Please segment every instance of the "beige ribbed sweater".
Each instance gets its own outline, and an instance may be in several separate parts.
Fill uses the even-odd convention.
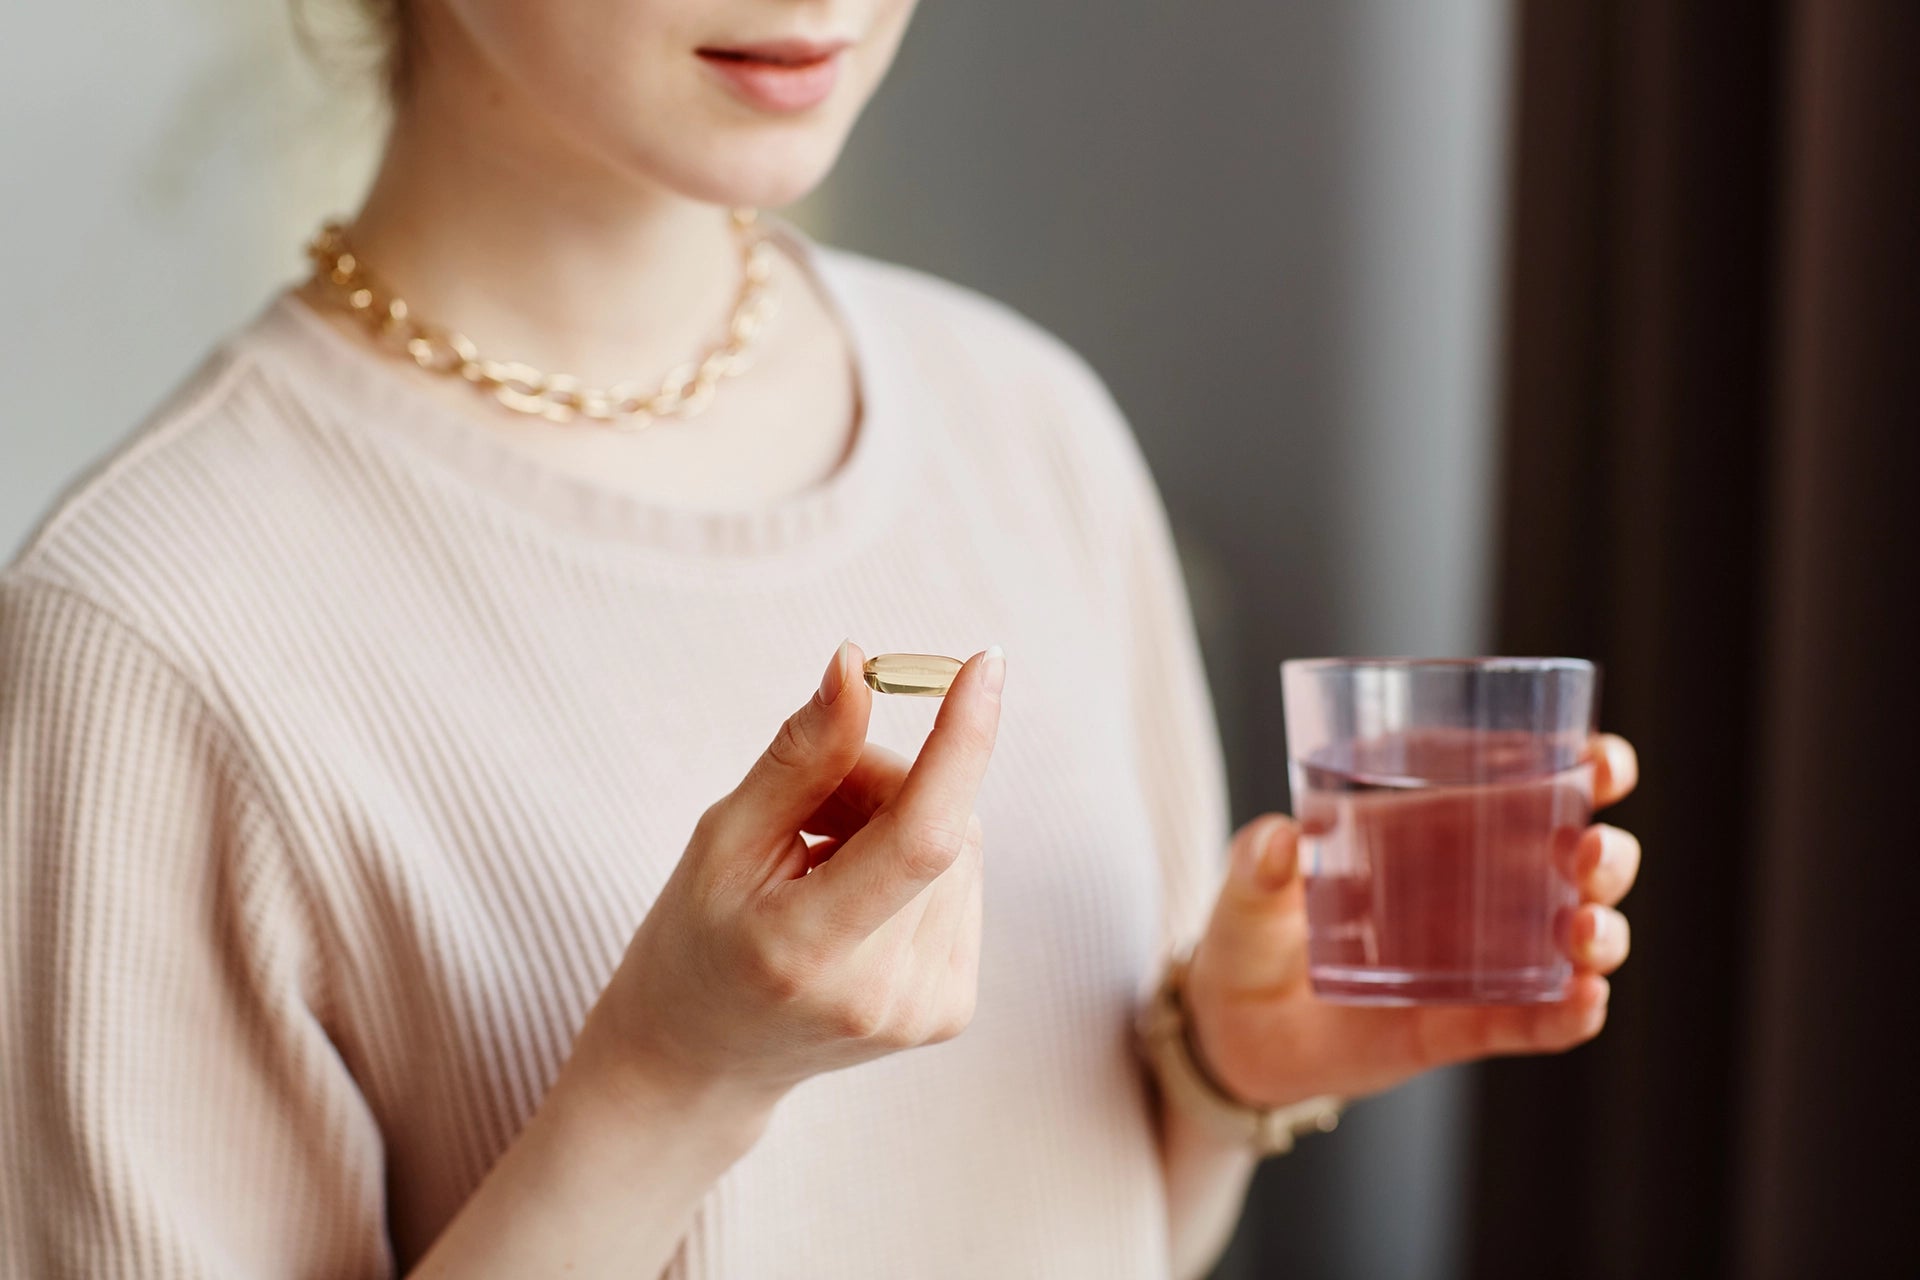
[[[706,1196],[670,1274],[687,1277],[1162,1277],[1168,1272],[1166,1204],[1145,1078],[1130,1050],[1129,1017],[1171,939],[1193,937],[1209,904],[1228,832],[1221,750],[1165,514],[1135,441],[1087,365],[1008,309],[929,277],[807,242],[804,252],[852,331],[865,410],[850,458],[820,486],[742,511],[670,507],[550,469],[486,431],[283,294],[229,338],[170,400],[63,492],[0,580],[0,1270],[9,1276],[384,1277],[416,1261],[535,1107],[704,807],[736,783],[846,635],[869,651],[1008,652],[999,742],[977,804],[987,838],[983,966],[976,1019],[960,1038],[807,1081],[782,1103],[766,1136]],[[911,756],[932,722],[931,700],[878,698],[870,736]]]

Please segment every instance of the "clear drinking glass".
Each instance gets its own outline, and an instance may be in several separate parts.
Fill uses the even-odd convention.
[[[1536,1002],[1558,998],[1571,972],[1555,930],[1578,903],[1569,856],[1591,816],[1593,773],[1590,745],[1597,709],[1597,669],[1579,658],[1470,658],[1466,659],[1306,659],[1281,662],[1290,776],[1306,880],[1311,985],[1322,999],[1371,1004]]]

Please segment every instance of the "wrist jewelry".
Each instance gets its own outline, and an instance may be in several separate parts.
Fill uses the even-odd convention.
[[[1141,1011],[1136,1025],[1143,1053],[1167,1097],[1221,1137],[1248,1143],[1260,1155],[1282,1154],[1292,1149],[1298,1136],[1311,1132],[1328,1132],[1336,1126],[1343,1104],[1336,1096],[1324,1095],[1276,1108],[1259,1108],[1239,1101],[1206,1074],[1193,1050],[1188,1015],[1182,996],[1189,960],[1183,956],[1171,961],[1155,993]]]

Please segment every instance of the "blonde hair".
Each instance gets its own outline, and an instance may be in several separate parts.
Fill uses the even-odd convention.
[[[324,68],[346,67],[352,74],[372,74],[389,103],[400,101],[410,89],[419,57],[417,34],[409,12],[411,0],[297,0],[292,0],[292,21],[296,39],[312,60]],[[353,11],[345,16],[339,11],[344,8]]]

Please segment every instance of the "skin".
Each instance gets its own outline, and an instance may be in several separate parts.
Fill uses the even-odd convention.
[[[959,1035],[971,1018],[978,985],[983,835],[973,806],[997,733],[1005,659],[991,650],[972,656],[960,671],[914,761],[865,740],[874,696],[859,674],[866,655],[849,640],[835,653],[815,694],[781,728],[738,786],[704,811],[682,858],[587,1019],[568,1062],[535,1115],[415,1270],[415,1275],[653,1274],[665,1266],[700,1195],[759,1137],[780,1097],[806,1077]]]
[[[1576,970],[1559,1002],[1514,1006],[1369,1008],[1315,1000],[1307,984],[1305,892],[1298,859],[1299,825],[1285,814],[1263,814],[1238,830],[1229,848],[1229,876],[1194,955],[1188,995],[1194,1006],[1197,1047],[1214,1078],[1248,1101],[1271,1106],[1329,1092],[1349,1097],[1381,1092],[1429,1068],[1496,1055],[1565,1050],[1596,1035],[1604,1023],[1609,987],[1606,977],[1626,959],[1631,940],[1627,920],[1616,908],[1637,875],[1641,848],[1631,833],[1601,823],[1588,827],[1561,868],[1581,892],[1582,903],[1560,926],[1559,943]],[[1618,736],[1604,735],[1595,742],[1597,804],[1611,804],[1630,792],[1638,776],[1633,748]]]
[[[1626,960],[1631,938],[1626,919],[1616,908],[1638,875],[1641,846],[1631,834],[1603,823],[1587,827],[1559,869],[1577,886],[1582,904],[1559,924],[1557,941],[1575,969],[1559,1002],[1519,1006],[1371,1008],[1317,1000],[1309,986],[1305,888],[1298,857],[1299,824],[1286,814],[1266,812],[1240,827],[1229,843],[1227,877],[1193,956],[1185,993],[1192,1020],[1190,1039],[1204,1072],[1250,1105],[1275,1106],[1328,1094],[1351,1100],[1387,1090],[1428,1069],[1497,1056],[1560,1052],[1592,1039],[1604,1026],[1609,990],[1606,976]],[[1229,1152],[1175,1113],[1163,1115],[1163,1140],[1176,1227],[1173,1235],[1175,1275],[1203,1276],[1232,1233],[1252,1161],[1244,1152]],[[1632,745],[1614,734],[1594,740],[1596,807],[1614,803],[1632,791],[1639,772]]]
[[[865,654],[849,642],[738,786],[709,806],[540,1107],[411,1275],[654,1274],[666,1267],[701,1196],[759,1137],[782,1096],[804,1078],[958,1035],[970,1020],[977,987],[983,835],[973,807],[997,734],[1004,658],[975,653],[961,670],[918,757],[911,762],[866,741],[872,695],[858,675]],[[461,329],[485,352],[601,384],[659,376],[718,337],[740,277],[726,207],[786,205],[823,178],[889,63],[914,6],[906,0],[422,0],[409,9],[419,55],[396,109],[380,170],[350,230],[363,259],[423,316]],[[1322,1093],[1361,1097],[1443,1063],[1572,1047],[1601,1029],[1609,973],[1627,955],[1627,922],[1613,908],[1635,878],[1639,847],[1612,827],[1590,829],[1569,869],[1587,900],[1561,937],[1579,968],[1563,1002],[1520,1010],[1358,1010],[1319,1003],[1307,988],[1303,899],[1292,820],[1267,813],[1235,833],[1226,881],[1189,974],[1195,1043],[1210,1073],[1244,1099],[1275,1105]],[[761,336],[752,373],[727,383],[694,429],[668,425],[637,434],[567,430],[510,413],[457,382],[415,372],[421,388],[547,466],[676,503],[742,506],[807,487],[839,466],[858,427],[848,341],[802,267],[781,256],[774,280],[782,308]],[[1218,1254],[1240,1209],[1253,1159],[1171,1108],[1159,1113],[1175,1275],[1199,1275]],[[694,50],[792,38],[852,40],[835,93],[804,113],[769,113],[743,102]],[[1624,741],[1603,738],[1598,789],[1603,804],[1631,789],[1636,766]],[[303,295],[357,341],[364,335],[314,291]]]
[[[411,8],[422,52],[400,100],[375,179],[350,228],[361,258],[421,316],[459,328],[486,354],[576,376],[589,384],[652,383],[720,338],[740,280],[740,252],[723,213],[726,206],[779,207],[807,193],[829,170],[860,108],[883,77],[913,7],[904,0],[589,0],[554,6],[526,0],[418,0]],[[726,383],[694,427],[641,432],[567,431],[499,409],[460,382],[418,374],[419,387],[549,467],[681,505],[745,506],[807,487],[839,466],[857,429],[850,346],[800,264],[775,254],[776,312],[755,343],[751,373]],[[838,85],[826,103],[804,113],[776,116],[747,107],[693,50],[783,38],[851,39]],[[314,289],[303,296],[357,341],[363,333]]]

